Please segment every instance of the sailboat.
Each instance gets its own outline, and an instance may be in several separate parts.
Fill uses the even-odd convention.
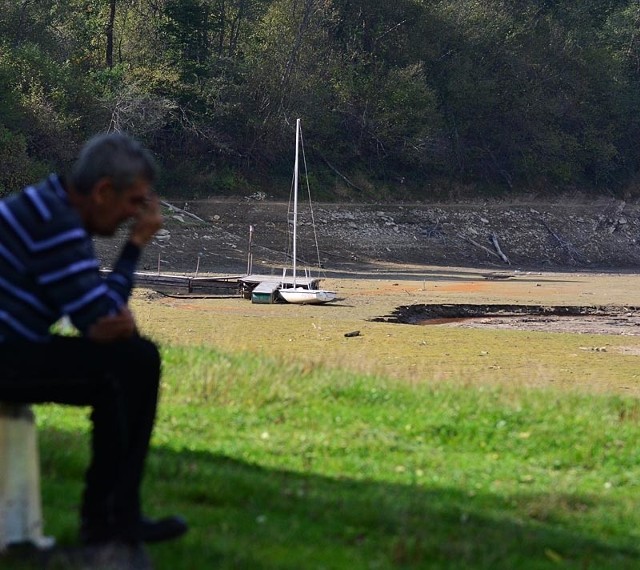
[[[320,289],[312,288],[313,284],[305,288],[297,283],[297,228],[298,206],[299,166],[299,158],[301,143],[301,120],[298,118],[296,122],[296,139],[294,170],[293,209],[292,254],[292,276],[293,274],[292,286],[285,285],[284,280],[278,294],[288,303],[305,304],[322,304],[336,300],[336,292]],[[318,281],[312,281],[311,284],[315,283]]]

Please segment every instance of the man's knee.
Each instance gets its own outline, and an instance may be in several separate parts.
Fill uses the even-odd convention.
[[[133,373],[140,377],[144,377],[148,381],[159,381],[161,366],[161,358],[158,348],[154,342],[142,337],[135,337],[130,341],[131,359],[131,366]]]
[[[147,366],[154,370],[160,371],[161,361],[160,354],[157,345],[149,339],[137,336],[132,341],[140,355],[140,361],[143,362]]]
[[[161,369],[161,361],[158,348],[153,342],[145,338],[136,336],[125,341],[119,341],[110,345],[104,345],[102,349],[106,351],[105,357],[112,361],[107,366],[111,376],[122,380],[126,385],[135,390],[144,386],[151,390],[157,390]]]

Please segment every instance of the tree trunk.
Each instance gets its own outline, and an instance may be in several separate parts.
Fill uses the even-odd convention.
[[[106,66],[111,69],[113,66],[114,34],[114,24],[116,12],[116,4],[117,0],[109,0],[109,17],[105,31],[106,35]]]

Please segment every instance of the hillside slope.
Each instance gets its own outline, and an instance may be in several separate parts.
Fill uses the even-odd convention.
[[[566,202],[425,204],[317,204],[313,210],[321,263],[327,271],[364,268],[387,263],[521,269],[632,269],[640,267],[640,205],[617,200],[604,200],[587,202],[575,200]],[[254,271],[269,268],[274,271],[286,264],[288,204],[280,202],[261,201],[207,200],[165,206],[166,226],[144,252],[143,265],[146,270],[169,272],[244,273],[248,264],[249,226],[254,228],[251,251]],[[310,212],[308,206],[299,213],[299,255],[311,264],[317,263]],[[98,240],[97,251],[107,267],[116,253],[116,246],[108,241]]]

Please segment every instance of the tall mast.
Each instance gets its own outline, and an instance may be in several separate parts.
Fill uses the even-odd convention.
[[[296,145],[295,152],[294,175],[294,200],[293,223],[293,287],[296,288],[296,275],[297,253],[297,214],[298,192],[298,181],[299,159],[300,122],[299,117],[296,122]]]

